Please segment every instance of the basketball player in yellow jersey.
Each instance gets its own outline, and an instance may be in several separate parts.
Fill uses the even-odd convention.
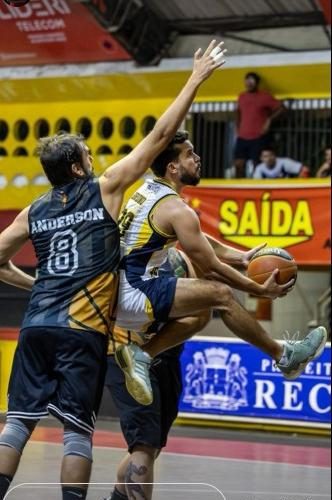
[[[92,436],[104,381],[108,335],[111,329],[109,314],[110,304],[115,297],[119,259],[119,237],[117,221],[125,190],[141,177],[154,160],[167,145],[185,116],[201,84],[223,63],[223,49],[213,41],[203,55],[200,50],[196,52],[193,71],[182,91],[158,121],[149,135],[127,156],[105,171],[99,179],[93,176],[92,157],[82,137],[66,134],[42,139],[40,145],[40,161],[53,188],[22,211],[15,220],[0,236],[0,279],[14,285],[33,290],[20,335],[13,365],[10,381],[6,423],[0,437],[0,500],[4,498],[19,464],[23,449],[39,419],[51,413],[64,423],[64,452],[61,474],[63,500],[86,499],[92,460]],[[34,246],[38,262],[38,274],[36,281],[13,266],[9,260],[30,237]]]
[[[248,259],[259,247],[248,253],[220,244],[217,256],[206,236],[202,233],[197,215],[182,199],[180,195],[182,188],[187,185],[198,185],[201,173],[201,162],[185,131],[178,131],[171,142],[151,165],[156,178],[148,180],[129,200],[120,218],[121,247],[120,282],[118,303],[117,322],[123,328],[147,332],[154,321],[166,322],[171,319],[194,315],[212,308],[219,309],[223,321],[234,334],[259,348],[274,359],[286,378],[296,378],[304,369],[308,362],[319,355],[324,347],[327,336],[325,328],[319,327],[308,334],[303,341],[286,343],[284,347],[270,337],[261,326],[235,299],[232,288],[247,292],[256,296],[274,299],[285,295],[293,288],[294,280],[280,286],[276,279],[278,269],[262,284],[258,284],[236,270],[232,265],[239,264],[248,264]],[[152,396],[148,369],[152,356],[179,342],[176,334],[166,336],[162,331],[150,343],[143,347],[144,351],[134,344],[120,347],[116,352],[116,359],[126,375],[127,387],[131,394],[143,404],[151,404]],[[158,269],[166,258],[168,247],[178,242],[192,262],[198,266],[205,279],[179,279],[175,277],[158,276]]]

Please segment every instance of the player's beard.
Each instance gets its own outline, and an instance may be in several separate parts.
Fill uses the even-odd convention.
[[[180,176],[180,181],[183,185],[194,186],[198,185],[200,181],[200,176],[198,172],[197,171],[196,175],[190,174],[183,169]]]
[[[86,167],[82,165],[83,171],[84,169],[85,174],[84,178],[87,179],[91,179],[95,177],[95,175],[93,167],[92,166],[91,170],[86,168]]]

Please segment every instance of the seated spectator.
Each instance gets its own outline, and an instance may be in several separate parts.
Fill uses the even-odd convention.
[[[319,168],[316,174],[316,177],[321,178],[327,177],[331,176],[331,148],[326,148],[325,151],[325,161]]]
[[[309,177],[310,169],[302,163],[289,158],[282,158],[278,157],[272,148],[265,148],[261,154],[261,163],[257,165],[252,178],[259,179],[283,178],[298,177]]]

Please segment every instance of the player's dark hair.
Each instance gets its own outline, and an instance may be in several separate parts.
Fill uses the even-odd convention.
[[[256,85],[258,86],[261,80],[261,77],[255,72],[249,72],[245,75],[245,79],[252,78],[256,81]]]
[[[276,155],[277,155],[277,152],[275,147],[271,146],[267,146],[263,147],[261,152],[266,151],[268,151]]]
[[[59,132],[58,134],[53,136],[42,138],[39,141],[37,151],[46,176],[53,186],[59,186],[67,184],[73,181],[75,177],[72,171],[72,167],[73,163],[82,163],[83,144],[84,140],[83,136],[79,135],[71,134],[64,132]]]
[[[166,173],[167,165],[171,162],[177,159],[179,155],[181,150],[178,146],[184,143],[189,137],[189,133],[184,130],[178,130],[173,138],[166,148],[160,154],[154,161],[151,167],[154,174],[160,177],[164,177]]]

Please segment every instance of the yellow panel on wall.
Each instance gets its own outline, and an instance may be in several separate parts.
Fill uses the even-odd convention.
[[[129,107],[127,101],[120,100],[115,102],[107,101],[75,101],[68,103],[59,103],[49,102],[46,107],[44,103],[34,103],[3,105],[1,109],[0,122],[0,148],[4,149],[8,156],[15,155],[18,148],[24,148],[28,156],[34,155],[36,149],[38,136],[52,135],[60,130],[70,131],[74,133],[83,133],[94,155],[100,153],[100,148],[109,149],[112,154],[117,155],[128,152],[144,137],[167,106],[168,102],[153,100],[147,103],[141,100],[131,102]]]
[[[0,210],[12,210],[21,209],[29,205],[32,201],[46,192],[50,188],[50,184],[44,185],[33,185],[34,180],[43,172],[37,157],[30,158],[22,157],[17,159],[11,158],[0,159],[0,181],[2,176],[8,180],[8,185],[4,188],[0,189]],[[95,175],[100,175],[106,168],[122,157],[115,156],[99,156],[94,159]],[[13,178],[20,175],[27,178],[27,184],[20,187],[16,187],[10,184]],[[125,202],[137,188],[141,185],[143,181],[138,181],[131,187],[126,192],[124,199]]]
[[[0,339],[0,412],[6,411],[7,407],[7,391],[10,373],[15,350],[17,344],[16,340],[4,340]]]
[[[171,99],[178,93],[190,74],[190,71],[175,71],[161,72],[153,72],[121,73],[80,77],[68,77],[8,80],[3,80],[0,84],[0,101],[9,103],[22,102],[63,102],[77,100],[119,100],[124,99],[128,107],[128,101],[140,99]],[[330,71],[330,65],[326,63],[315,64],[314,59],[311,64],[281,65],[273,65],[273,55],[271,55],[271,64],[261,66],[255,69],[262,77],[263,85],[267,85],[271,92],[280,98],[313,98],[328,97],[330,93],[329,79]],[[230,67],[225,67],[217,71],[213,77],[204,84],[199,92],[198,99],[207,100],[234,100],[242,89],[244,76],[253,67]]]

